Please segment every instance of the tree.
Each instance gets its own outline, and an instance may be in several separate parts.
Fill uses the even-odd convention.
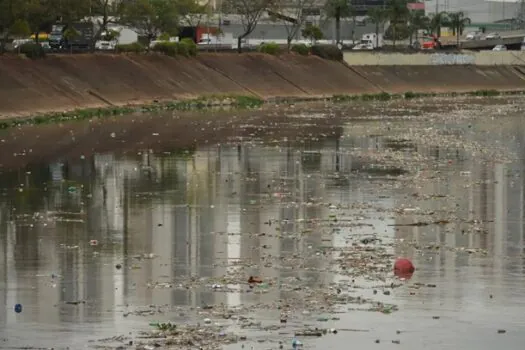
[[[236,14],[240,16],[241,21],[243,29],[243,33],[237,37],[238,44],[238,52],[241,53],[242,51],[242,40],[249,35],[254,31],[263,13],[269,6],[271,0],[230,0],[227,6],[231,12]]]
[[[380,27],[382,27],[384,32],[384,25],[388,19],[389,14],[387,10],[382,8],[375,7],[368,10],[368,17],[373,24],[375,24],[376,43],[376,47],[379,47],[379,35]]]
[[[413,40],[413,36],[415,33],[415,40],[418,41],[419,34],[419,30],[428,28],[430,20],[420,11],[411,11],[409,14],[408,23],[409,21],[410,44],[412,47]]]
[[[27,21],[23,19],[17,19],[9,29],[8,32],[11,35],[17,38],[22,38],[30,36],[31,32],[31,30]]]
[[[433,34],[435,34],[438,38],[441,37],[441,28],[446,25],[448,19],[447,18],[447,13],[445,12],[440,12],[432,15],[430,19],[430,28]]]
[[[456,35],[457,41],[457,46],[459,49],[460,43],[460,37],[463,33],[464,30],[466,26],[470,24],[471,22],[470,18],[466,17],[464,13],[460,11],[461,12],[458,12],[448,13],[447,18],[448,16],[448,23],[452,29],[453,30],[453,34]]]
[[[388,4],[387,9],[389,15],[388,17],[390,21],[390,25],[392,26],[393,45],[394,49],[396,45],[396,40],[397,36],[396,31],[397,26],[401,23],[405,23],[408,18],[409,12],[407,5],[407,0],[389,0]]]
[[[199,25],[203,17],[208,13],[209,3],[204,4],[200,4],[194,0],[176,0],[177,11],[182,21],[186,23],[188,26],[195,27]]]
[[[31,34],[31,30],[27,21],[21,19],[17,19],[13,24],[7,32],[9,36],[10,35],[14,36],[16,38],[26,38]],[[20,54],[20,51],[21,45],[18,45],[18,51]]]
[[[99,40],[103,32],[108,32],[108,25],[112,23],[116,23],[120,17],[120,13],[123,9],[121,0],[90,0],[91,7],[90,8],[90,14],[93,16],[100,16],[95,22],[97,29],[93,36],[93,39],[91,45],[92,50],[94,50],[96,41]]]
[[[301,33],[303,37],[309,39],[313,45],[317,40],[321,40],[323,38],[323,34],[321,30],[318,26],[312,25],[307,25],[302,31]]]
[[[70,24],[74,22],[78,21],[89,15],[90,11],[90,2],[85,0],[53,0],[53,5],[55,9],[57,18],[60,22]]]
[[[290,0],[285,3],[279,0],[269,13],[275,17],[283,23],[287,33],[287,49],[290,51],[292,39],[296,38],[306,19],[307,15],[307,10],[312,8],[315,0]],[[282,5],[286,3],[286,7]]]
[[[136,28],[146,36],[148,43],[162,33],[176,34],[179,24],[179,15],[177,7],[177,3],[170,0],[135,0],[135,1],[123,3],[121,9],[121,22]]]
[[[24,2],[19,0],[0,0],[0,34],[3,33],[3,37],[0,43],[0,53],[4,52],[5,48],[5,44],[7,43],[10,32],[14,25],[16,21],[24,18],[23,14],[25,10]]]
[[[338,45],[341,41],[340,35],[341,25],[341,19],[348,18],[352,16],[353,12],[350,4],[348,0],[327,0],[324,7],[324,10],[326,18],[335,20],[336,34],[336,42]]]
[[[78,38],[81,34],[74,28],[70,27],[65,31],[63,35],[65,40],[66,40],[66,43],[69,44],[71,54],[73,51],[73,41]]]
[[[36,44],[39,40],[39,34],[43,31],[47,31],[52,24],[56,22],[58,15],[56,4],[53,0],[27,0],[24,7],[25,13],[25,17],[28,22],[30,28],[35,37]]]

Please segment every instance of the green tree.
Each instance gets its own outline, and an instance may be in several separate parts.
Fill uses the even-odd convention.
[[[237,37],[238,51],[240,54],[242,51],[242,41],[255,30],[256,26],[262,15],[271,5],[271,0],[230,0],[226,6],[231,12],[240,16],[243,29],[243,33]]]
[[[272,10],[272,14],[283,23],[287,34],[287,48],[290,52],[292,40],[297,37],[306,19],[307,11],[312,8],[315,0],[290,0],[286,3],[280,2],[273,3]]]
[[[445,26],[448,21],[448,17],[446,12],[441,12],[433,14],[430,18],[430,26],[431,32],[437,36],[438,38],[441,37],[441,28]]]
[[[69,45],[71,54],[73,51],[73,43],[71,43],[81,35],[75,28],[70,27],[63,33],[64,38]]]
[[[21,19],[17,19],[13,24],[8,30],[8,34],[16,38],[26,38],[30,36],[31,32],[29,25],[26,20]],[[18,51],[20,54],[20,50],[22,45],[18,45]]]
[[[303,37],[309,39],[313,45],[317,40],[321,40],[323,38],[323,34],[321,30],[318,26],[312,25],[307,25],[302,31],[301,33]]]
[[[194,27],[199,26],[202,19],[208,12],[209,7],[209,3],[201,4],[194,0],[177,0],[176,3],[177,11],[181,19],[181,21],[185,23],[189,26]]]
[[[25,18],[27,21],[32,32],[35,36],[35,42],[38,43],[40,33],[48,30],[51,25],[57,21],[58,15],[56,4],[53,0],[26,0],[25,7]]]
[[[91,16],[97,16],[97,19],[95,21],[97,29],[93,36],[93,40],[90,47],[94,50],[96,41],[100,40],[102,33],[108,31],[108,25],[112,23],[117,23],[120,19],[120,13],[123,9],[122,0],[90,0],[90,7],[89,11]]]
[[[387,10],[383,8],[374,7],[374,8],[369,9],[368,13],[368,17],[373,24],[375,24],[376,43],[376,47],[379,47],[379,37],[380,27],[384,30],[384,26],[389,17],[389,14]]]
[[[71,24],[72,22],[76,22],[82,19],[90,14],[90,1],[82,0],[53,0],[53,5],[52,5],[55,9],[57,18],[63,23]]]
[[[169,0],[137,0],[126,2],[122,4],[120,15],[122,23],[135,27],[146,36],[148,43],[162,33],[176,34],[179,26],[179,14],[176,2]]]
[[[411,11],[409,14],[408,21],[410,37],[410,46],[413,42],[413,37],[415,33],[415,40],[418,41],[419,37],[419,30],[424,29],[428,29],[430,20],[426,17],[422,11]]]
[[[336,37],[336,42],[339,44],[341,41],[341,19],[348,18],[353,16],[353,11],[349,1],[347,0],[327,0],[324,7],[324,12],[326,19],[335,19]]]
[[[9,34],[17,38],[24,38],[30,36],[31,32],[31,30],[27,21],[23,19],[17,19],[13,24],[8,30]]]
[[[409,14],[409,10],[407,6],[407,0],[389,0],[387,5],[388,17],[390,21],[390,25],[392,28],[393,47],[395,48],[396,45],[397,33],[396,33],[398,25],[405,24],[408,18]]]
[[[10,30],[13,26],[17,20],[23,19],[24,7],[24,3],[19,0],[0,0],[0,34],[3,34],[0,43],[0,53],[3,53],[10,34]]]
[[[460,37],[463,33],[464,30],[466,26],[468,26],[471,22],[470,18],[466,17],[464,13],[460,11],[461,12],[458,12],[448,13],[447,18],[448,16],[448,23],[452,29],[453,30],[453,34],[456,35],[457,42],[457,46],[459,49],[460,43]]]

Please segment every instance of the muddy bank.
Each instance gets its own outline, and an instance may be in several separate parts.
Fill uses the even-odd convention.
[[[249,95],[265,99],[276,97],[326,97],[336,95],[412,92],[459,92],[494,89],[504,91],[525,89],[525,75],[518,66],[351,66],[314,57],[287,55],[277,57],[261,54],[203,54],[193,59],[175,58],[159,55],[105,55],[56,55],[37,61],[16,57],[0,57],[0,115],[5,116],[33,115],[48,112],[97,107],[107,107],[131,104],[147,104],[157,100],[171,100],[193,98],[210,95]]]
[[[139,113],[123,118],[116,117],[55,124],[37,125],[39,126],[28,125],[8,130],[0,131],[0,172],[25,166],[52,162],[58,159],[63,161],[83,159],[97,153],[102,154],[110,152],[122,154],[149,150],[156,153],[175,152],[192,154],[197,143],[213,144],[224,140],[240,141],[246,138],[259,138],[263,140],[270,140],[274,138],[287,138],[292,143],[297,140],[316,133],[338,136],[342,130],[333,126],[333,120],[327,118],[314,125],[307,124],[298,127],[286,120],[286,116],[276,111],[242,111],[232,115],[232,111],[220,110],[209,110],[205,113],[177,112],[177,114],[168,113],[147,115]],[[258,128],[245,125],[247,121],[259,124]],[[285,110],[294,114],[293,107]]]
[[[110,152],[122,154],[149,150],[160,153],[173,151],[190,153],[199,144],[211,144],[227,140],[240,142],[246,139],[273,140],[277,138],[286,138],[290,143],[299,142],[306,137],[323,138],[328,135],[335,137],[340,135],[341,118],[353,118],[360,119],[366,116],[375,115],[386,120],[385,111],[391,116],[405,116],[413,114],[419,117],[420,113],[405,109],[406,101],[400,99],[387,101],[352,101],[351,105],[326,102],[314,102],[297,105],[268,106],[258,110],[238,110],[233,112],[228,110],[210,109],[200,113],[194,112],[171,111],[151,113],[137,113],[124,117],[95,118],[90,120],[72,121],[54,124],[27,125],[0,131],[0,172],[30,166],[57,161],[76,160],[87,158],[95,154],[104,154]],[[434,110],[437,103],[442,113],[447,113],[462,107],[466,108],[473,103],[494,106],[505,105],[521,98],[489,97],[468,98],[464,97],[429,99],[424,105],[417,107],[423,111]],[[295,120],[309,114],[323,113],[327,108],[331,108],[332,113],[329,118],[320,118],[314,123],[303,123],[298,127]]]

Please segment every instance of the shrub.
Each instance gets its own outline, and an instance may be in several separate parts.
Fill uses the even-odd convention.
[[[258,50],[259,52],[268,54],[273,55],[278,55],[281,51],[281,49],[279,45],[274,42],[269,42],[271,43],[263,43],[259,45]]]
[[[29,43],[25,43],[20,46],[20,53],[24,54],[27,57],[31,59],[36,59],[45,58],[46,54],[46,53],[43,47],[39,44],[31,42],[27,42]]]
[[[291,51],[305,56],[309,54],[310,52],[310,50],[308,46],[304,44],[296,44],[291,47]]]
[[[129,44],[118,44],[116,47],[117,52],[131,52],[138,53],[143,52],[145,51],[145,47],[141,44],[137,42]]]
[[[169,56],[174,56],[179,55],[187,57],[191,56],[195,56],[197,53],[197,47],[195,43],[190,39],[184,39],[180,42],[161,42],[156,44],[153,48],[154,51],[157,51]]]
[[[187,50],[189,56],[196,56],[197,54],[197,45],[192,39],[188,38],[183,38],[180,42],[179,46],[180,45],[185,46]]]
[[[311,53],[324,59],[340,61],[344,60],[343,59],[343,54],[342,52],[337,46],[333,45],[314,45],[311,49]]]
[[[166,55],[171,56],[175,56],[177,53],[177,43],[175,42],[159,42],[154,45],[153,50],[154,51],[160,52]]]

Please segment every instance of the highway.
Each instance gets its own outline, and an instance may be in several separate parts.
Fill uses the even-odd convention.
[[[462,49],[492,49],[494,46],[502,44],[506,45],[510,49],[514,48],[518,50],[521,45],[525,36],[525,30],[518,30],[516,31],[512,31],[498,32],[502,37],[498,39],[484,40],[486,39],[478,40],[466,40],[464,34],[460,39],[460,45]],[[456,38],[452,37],[444,37],[440,39],[444,46],[456,44]],[[489,32],[485,33],[489,35]]]

